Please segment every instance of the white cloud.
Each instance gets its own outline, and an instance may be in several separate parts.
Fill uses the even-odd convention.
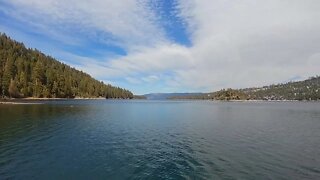
[[[126,79],[126,81],[132,84],[141,84],[142,83],[141,80],[135,78],[129,77],[124,78]]]
[[[301,1],[297,0],[270,0],[266,1],[260,0],[256,1],[246,0],[178,0],[176,9],[179,17],[186,23],[192,44],[191,48],[182,46],[168,40],[153,11],[144,1],[129,0],[125,2],[121,1],[48,1],[32,0],[28,1],[14,0],[15,5],[26,9],[22,14],[38,16],[39,12],[44,15],[43,19],[50,17],[52,21],[69,25],[76,25],[83,28],[82,32],[93,28],[106,34],[105,41],[110,41],[108,34],[115,38],[110,40],[128,49],[128,55],[102,60],[96,60],[79,56],[69,56],[74,59],[78,59],[80,64],[75,66],[100,79],[121,78],[132,84],[138,84],[142,86],[146,84],[159,83],[163,84],[162,89],[155,89],[155,91],[210,91],[228,87],[238,88],[236,87],[258,86],[273,83],[282,82],[297,76],[306,78],[320,73],[320,2],[316,0]],[[28,12],[31,8],[34,12]]]
[[[154,12],[148,8],[147,1],[141,0],[133,0],[119,1],[109,0],[105,1],[95,0],[84,0],[80,1],[76,0],[45,0],[13,0],[9,2],[5,2],[14,5],[15,9],[7,10],[2,10],[10,15],[25,21],[35,27],[41,28],[42,31],[52,31],[52,29],[61,33],[65,32],[66,30],[82,32],[94,38],[110,43],[120,45],[128,50],[135,49],[140,46],[150,46],[156,43],[166,42],[166,40],[163,29],[156,23],[157,19]]]
[[[169,45],[158,48],[150,49],[139,55],[130,55],[117,62],[125,67],[134,66],[133,72],[140,71],[151,73],[155,71],[169,69],[173,71],[174,76],[167,81],[167,85],[176,86],[177,89],[185,87],[191,90],[215,90],[221,88],[255,86],[281,82],[296,76],[301,76],[305,78],[315,75],[320,72],[320,61],[319,57],[320,47],[320,11],[320,3],[316,1],[221,1],[186,1],[182,0],[180,5],[182,18],[183,16],[189,25],[193,47],[187,48],[177,45]],[[166,52],[161,51],[167,48],[171,50]],[[113,68],[118,63],[111,63]]]
[[[151,76],[143,77],[142,80],[148,83],[153,83],[159,80],[159,77],[155,75],[149,75]]]

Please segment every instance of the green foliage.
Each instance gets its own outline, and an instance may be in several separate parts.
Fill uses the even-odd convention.
[[[13,80],[11,79],[9,87],[8,92],[10,96],[11,97],[15,98],[20,97],[20,95],[16,84],[15,80]]]
[[[213,100],[220,100],[224,101],[237,100],[247,100],[248,98],[247,94],[239,90],[228,88],[230,89],[222,89],[222,90],[210,93],[201,93],[196,95],[178,96],[171,97],[168,99],[194,99]]]
[[[210,93],[205,93],[198,95],[190,96],[186,96],[172,97],[169,99],[196,99],[219,100],[277,100],[320,100],[320,76],[315,76],[303,81],[295,82],[291,82],[283,84],[271,85],[258,88],[254,88],[238,89],[239,90],[232,89],[222,90]]]
[[[210,97],[212,97],[212,99],[219,100],[228,100],[226,101],[233,100],[244,100],[248,99],[248,98],[247,94],[246,94],[239,90],[229,89],[222,89],[222,90],[212,93],[211,93]]]
[[[320,100],[320,76],[315,76],[303,81],[284,83],[286,84],[281,84],[266,86],[259,88],[252,88],[242,89],[242,91],[248,95],[250,99],[274,100]]]
[[[35,49],[28,49],[22,44],[11,39],[4,34],[0,34],[0,92],[2,97],[33,97],[44,98],[42,97],[51,98],[73,98],[77,97],[88,98],[102,97],[111,98],[133,98],[133,94],[129,91],[118,87],[114,87],[108,84],[108,85],[94,79],[89,75],[81,71],[75,69],[58,61],[51,57],[46,55]]]
[[[142,95],[135,95],[134,94],[133,99],[146,99],[148,98]]]

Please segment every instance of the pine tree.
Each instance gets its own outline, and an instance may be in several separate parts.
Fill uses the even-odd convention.
[[[17,98],[20,97],[19,94],[16,83],[12,78],[10,81],[9,89],[8,87],[9,96],[13,98]]]
[[[107,85],[94,79],[87,74],[70,67],[60,62],[49,56],[44,55],[39,51],[35,49],[26,49],[23,44],[12,40],[4,34],[0,34],[0,90],[3,97],[15,96],[17,95],[23,97],[57,97],[61,98],[70,97],[92,97],[107,96],[110,98],[129,98],[133,97],[132,92],[123,89]],[[9,85],[10,87],[10,94],[9,91]]]
[[[2,88],[5,94],[8,94],[8,90],[10,83],[11,79],[15,78],[13,77],[14,73],[14,66],[12,58],[8,58],[10,59],[7,59],[4,69],[2,81]]]

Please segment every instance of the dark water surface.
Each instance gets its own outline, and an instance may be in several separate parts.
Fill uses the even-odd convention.
[[[131,101],[79,100],[77,101],[55,101],[44,104],[24,105],[0,105],[0,179],[134,179],[320,179],[320,103],[310,102],[219,102],[199,101]]]

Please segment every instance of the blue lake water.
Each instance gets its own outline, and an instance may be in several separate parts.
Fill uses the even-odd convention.
[[[22,105],[0,105],[0,179],[176,179],[320,179],[320,103],[314,102],[223,102],[201,101],[149,101],[121,100],[117,101],[103,100],[70,100],[66,101],[49,101],[44,104]]]

